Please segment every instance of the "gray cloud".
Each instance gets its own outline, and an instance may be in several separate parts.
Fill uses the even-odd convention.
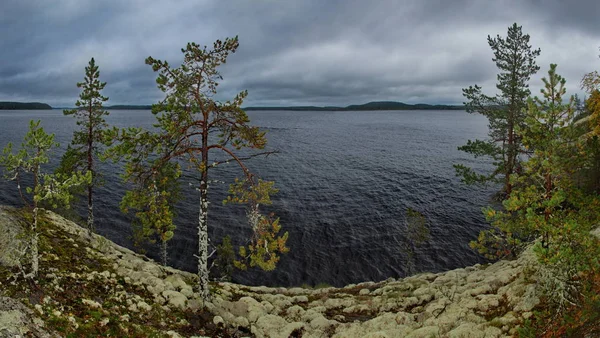
[[[210,45],[216,39],[239,34],[241,46],[222,69],[224,79],[219,97],[226,100],[245,88],[249,90],[248,105],[344,105],[376,100],[395,100],[413,103],[459,103],[463,101],[461,88],[477,83],[490,93],[494,92],[496,71],[486,39],[488,35],[505,35],[508,26],[517,21],[531,37],[531,43],[543,51],[537,62],[543,68],[531,83],[534,94],[539,91],[542,76],[551,62],[559,64],[559,72],[567,78],[569,92],[578,92],[579,81],[585,73],[599,68],[600,22],[596,17],[600,10],[598,1],[579,1],[575,4],[557,0],[503,0],[494,2],[473,0],[444,1],[440,0],[373,1],[347,0],[316,1],[236,0],[221,2],[214,0],[147,1],[29,0],[4,0],[0,14],[0,100],[44,101],[56,106],[71,106],[79,93],[75,83],[83,79],[85,64],[94,56],[100,68],[101,80],[108,82],[105,92],[112,104],[148,104],[162,98],[154,84],[155,74],[143,62],[148,55],[177,64],[181,59],[180,48],[190,41]]]

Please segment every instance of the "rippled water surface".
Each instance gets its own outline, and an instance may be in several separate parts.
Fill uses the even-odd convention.
[[[490,166],[485,161],[473,159],[455,149],[469,139],[486,137],[487,124],[484,118],[459,111],[309,112],[269,111],[265,112],[249,112],[252,123],[266,129],[270,148],[280,150],[279,154],[263,160],[253,160],[248,163],[249,167],[266,179],[275,181],[280,190],[269,209],[280,216],[284,230],[290,232],[290,253],[283,257],[278,268],[272,272],[253,271],[235,274],[235,281],[244,283],[282,286],[324,283],[338,286],[368,280],[380,280],[421,271],[439,271],[478,263],[480,259],[467,245],[485,225],[480,208],[487,204],[494,188],[466,187],[454,176],[453,163],[465,163],[481,169]],[[97,230],[121,245],[130,246],[129,219],[117,209],[124,189],[118,178],[119,165],[105,164],[107,185],[99,189],[96,210]],[[41,119],[46,131],[55,133],[63,148],[69,141],[76,122],[72,117],[65,117],[60,110],[47,111],[0,111],[0,147],[11,141],[20,145],[30,119]],[[195,270],[196,230],[199,197],[193,187],[185,185],[186,199],[179,206],[176,235],[171,242],[170,258],[173,266],[191,271]],[[241,242],[249,235],[242,208],[220,205],[227,189],[226,183],[211,187],[210,198],[209,224],[212,240],[217,242],[225,235],[231,235],[234,241]],[[408,207],[425,214],[430,232],[430,240],[415,249],[413,257],[406,253],[406,231],[405,214]],[[111,125],[151,127],[154,118],[149,111],[112,111],[107,120]],[[20,205],[14,183],[1,180],[0,185],[0,204]],[[226,182],[241,174],[231,165],[212,177]]]

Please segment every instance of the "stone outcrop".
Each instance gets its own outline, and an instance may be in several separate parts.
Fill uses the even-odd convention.
[[[380,337],[508,337],[514,334],[517,326],[532,315],[532,310],[539,302],[533,282],[529,277],[535,269],[535,257],[531,251],[525,251],[518,260],[498,262],[487,266],[479,265],[435,274],[425,273],[402,279],[391,279],[381,282],[369,282],[338,288],[329,287],[320,289],[252,287],[230,283],[216,283],[212,300],[204,305],[195,290],[196,275],[159,265],[145,257],[117,245],[97,235],[88,236],[87,231],[55,214],[47,215],[56,226],[67,232],[85,239],[89,243],[88,254],[101,256],[112,264],[112,271],[93,271],[75,278],[100,278],[110,284],[120,278],[129,284],[141,287],[151,295],[151,301],[122,293],[131,314],[148,312],[154,307],[194,313],[204,308],[212,313],[212,325],[229,329],[233,332],[248,332],[257,337]],[[31,313],[22,318],[7,307],[6,298],[0,298],[0,335],[3,331],[3,318],[21,318],[26,328]],[[21,324],[5,329],[16,333]],[[22,311],[32,311],[21,304]],[[179,335],[172,331],[171,336]]]
[[[51,335],[44,329],[45,325],[43,321],[36,316],[32,310],[24,305],[20,302],[14,299],[5,297],[0,297],[0,338],[10,338],[31,336],[40,338],[59,337],[56,335]]]
[[[540,301],[535,294],[534,284],[530,284],[524,269],[533,269],[534,256],[529,250],[516,261],[503,261],[487,266],[475,266],[436,274],[426,273],[398,280],[391,279],[380,283],[367,282],[342,288],[330,288],[313,290],[294,288],[290,289],[259,287],[249,287],[227,283],[218,284],[222,293],[216,296],[209,308],[220,316],[227,325],[235,326],[247,322],[257,337],[286,337],[294,332],[302,332],[302,337],[503,337],[513,336],[517,325],[530,316],[533,308]]]
[[[20,221],[17,217],[7,212],[8,208],[4,206],[0,206],[0,265],[7,266],[14,266],[17,262],[17,253],[21,244],[21,240],[19,237],[19,227],[14,225]]]

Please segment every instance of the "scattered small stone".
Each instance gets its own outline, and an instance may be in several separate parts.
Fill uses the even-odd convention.
[[[224,325],[224,321],[222,317],[220,316],[215,316],[213,319],[213,323],[218,326],[220,325]]]

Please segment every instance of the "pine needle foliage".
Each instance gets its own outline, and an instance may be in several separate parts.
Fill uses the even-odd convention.
[[[514,187],[510,197],[503,202],[504,210],[497,211],[489,207],[484,212],[493,229],[481,233],[478,241],[470,244],[485,254],[501,256],[518,252],[531,242],[535,242],[534,250],[543,266],[540,281],[549,301],[561,309],[574,303],[581,288],[577,276],[598,270],[598,240],[589,233],[600,220],[600,200],[596,194],[586,194],[577,185],[574,179],[576,173],[590,162],[591,158],[588,143],[581,139],[573,120],[576,109],[573,96],[565,100],[565,79],[556,73],[557,65],[551,64],[547,77],[543,78],[544,88],[541,92],[542,96],[529,99],[524,124],[516,130],[524,147],[532,151],[532,155],[523,165],[523,171],[510,179]],[[498,246],[504,249],[497,251]]]
[[[104,117],[110,113],[103,109],[103,103],[109,99],[100,93],[105,88],[106,82],[99,81],[100,71],[92,57],[85,69],[85,77],[83,82],[77,83],[77,87],[82,89],[76,104],[77,109],[63,110],[64,115],[76,117],[78,130],[74,131],[72,140],[61,160],[58,172],[65,173],[76,171],[89,172],[92,178],[91,182],[87,186],[87,228],[90,233],[95,232],[94,219],[94,206],[93,201],[94,189],[102,184],[101,176],[97,168],[97,162],[101,156],[101,145],[110,145],[115,132],[109,129]]]
[[[459,164],[454,165],[457,174],[466,184],[504,183],[502,193],[507,197],[511,192],[512,188],[511,177],[520,168],[519,155],[525,152],[522,147],[522,140],[516,132],[518,128],[523,126],[525,117],[523,113],[527,105],[527,99],[530,94],[528,83],[532,75],[536,73],[539,69],[535,62],[536,57],[540,55],[540,49],[533,49],[529,42],[530,36],[522,32],[522,27],[515,24],[509,27],[506,38],[499,36],[493,38],[488,35],[488,43],[494,54],[493,60],[499,70],[496,87],[500,94],[492,96],[483,93],[482,87],[475,85],[463,90],[463,96],[468,100],[464,103],[468,113],[480,113],[488,119],[489,135],[488,140],[469,140],[467,144],[458,148],[474,156],[490,158],[495,168],[491,173],[482,174],[465,165]]]
[[[4,167],[5,177],[16,182],[19,195],[26,207],[30,208],[32,213],[32,221],[26,235],[31,239],[27,248],[31,261],[29,272],[23,274],[27,277],[36,278],[39,270],[39,250],[38,243],[39,233],[38,224],[41,210],[46,206],[53,208],[62,207],[68,208],[73,198],[71,190],[76,187],[88,184],[91,180],[91,174],[78,172],[49,174],[44,172],[43,166],[49,162],[51,150],[59,146],[54,140],[54,134],[47,134],[41,126],[41,122],[30,120],[29,129],[18,152],[13,153],[13,146],[11,142],[3,149],[3,153],[0,159],[0,165]],[[23,190],[27,177],[32,186],[27,186]]]
[[[240,108],[248,92],[242,91],[231,100],[222,102],[215,99],[221,76],[218,69],[239,46],[238,37],[215,41],[211,49],[192,42],[182,49],[183,63],[178,67],[172,67],[168,62],[148,57],[146,61],[158,75],[156,81],[158,87],[165,95],[164,99],[152,107],[152,113],[157,117],[154,131],[145,131],[138,128],[130,128],[121,132],[122,143],[117,152],[125,155],[127,160],[125,178],[145,191],[156,173],[165,173],[164,166],[175,166],[166,180],[176,182],[182,171],[192,174],[200,197],[198,223],[198,265],[199,289],[203,299],[209,299],[209,251],[208,224],[210,171],[229,163],[234,163],[241,170],[242,177],[232,188],[235,194],[229,202],[248,204],[250,223],[254,234],[247,248],[242,250],[242,260],[248,260],[250,266],[257,266],[268,270],[274,268],[280,254],[287,252],[285,245],[287,234],[279,235],[280,228],[279,220],[261,215],[258,210],[260,204],[270,203],[269,195],[275,192],[271,182],[263,181],[250,171],[245,163],[251,158],[268,155],[274,152],[264,150],[267,142],[264,131],[250,125],[248,115]],[[171,215],[165,210],[161,215]],[[159,186],[158,194],[164,193]]]

